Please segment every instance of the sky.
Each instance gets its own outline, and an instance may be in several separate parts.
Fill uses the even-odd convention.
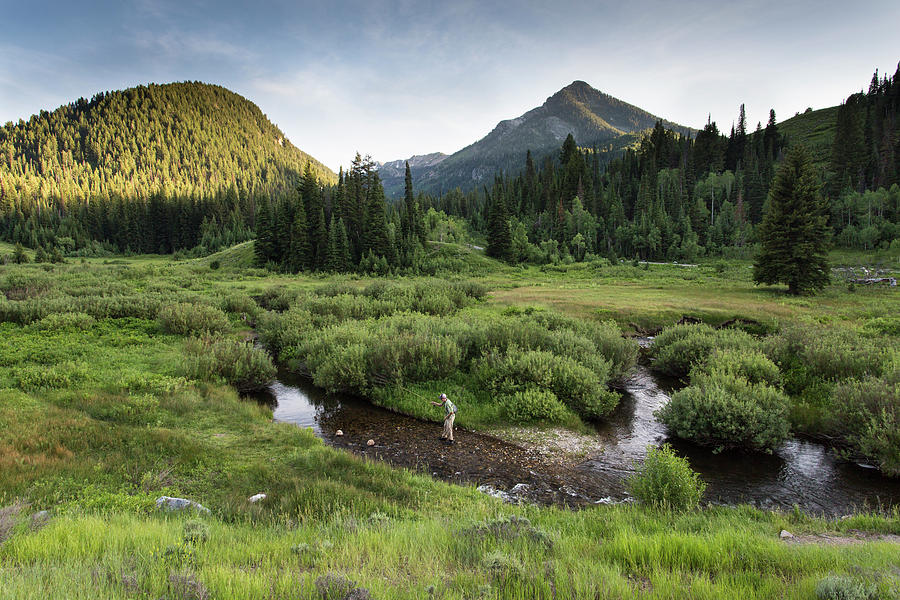
[[[364,2],[129,0],[98,2],[0,0],[4,25],[0,43],[0,123],[17,120],[102,91],[122,89],[151,82],[200,81],[222,85],[254,101],[293,143],[335,170],[361,152],[383,162],[438,151],[452,153],[483,137],[501,120],[519,116],[574,80],[583,80],[602,91],[672,121],[699,129],[710,117],[727,133],[744,102],[750,127],[767,120],[770,107],[781,121],[802,110],[836,105],[853,92],[866,88],[874,70],[893,74],[900,59],[900,1],[769,1],[729,2],[721,0],[553,2],[426,1]]]

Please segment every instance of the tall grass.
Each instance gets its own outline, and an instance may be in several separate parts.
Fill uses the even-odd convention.
[[[527,598],[592,597],[805,598],[830,574],[887,596],[895,582],[891,571],[898,556],[896,547],[888,543],[840,547],[825,545],[787,545],[776,538],[780,528],[815,532],[839,525],[813,519],[800,527],[784,515],[766,514],[750,509],[710,509],[681,515],[628,507],[602,507],[576,512],[528,508],[505,508],[488,501],[468,505],[465,513],[395,516],[382,513],[339,513],[315,522],[259,524],[227,523],[212,517],[200,526],[205,536],[187,536],[199,526],[184,517],[142,516],[117,512],[53,517],[42,529],[21,528],[0,550],[0,598],[113,598],[126,597],[251,597],[320,599],[324,583],[353,582],[349,589],[365,589],[375,598]]]

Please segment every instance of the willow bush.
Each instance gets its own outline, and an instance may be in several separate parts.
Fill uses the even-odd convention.
[[[733,448],[744,448],[772,453],[787,437],[790,427],[788,412],[790,404],[789,398],[780,390],[764,384],[754,384],[740,376],[722,371],[715,371],[709,374],[701,372],[692,375],[691,385],[673,394],[669,402],[655,414],[677,436],[711,448],[716,452]]]
[[[167,305],[160,309],[158,319],[163,329],[170,333],[181,335],[186,335],[208,333],[220,333],[230,329],[230,325],[226,315],[220,309],[207,305],[183,302]]]
[[[716,329],[704,324],[687,324],[674,326],[664,330],[655,338],[652,348],[652,354],[654,358],[653,368],[665,374],[677,377],[685,377],[694,365],[703,362],[716,350],[725,350],[748,351],[756,349],[760,343],[744,331],[733,329]]]
[[[642,464],[638,466],[636,472],[626,480],[627,488],[639,503],[659,509],[675,511],[686,511],[697,507],[707,486],[691,468],[686,458],[678,456],[668,444],[659,448],[649,446],[647,455]]]
[[[316,384],[332,391],[347,391],[369,395],[383,387],[445,382],[451,378],[471,388],[463,392],[471,401],[506,404],[512,397],[525,398],[530,409],[495,412],[517,421],[545,420],[571,423],[571,415],[594,419],[607,415],[618,404],[618,396],[607,388],[608,384],[625,376],[636,361],[637,345],[623,337],[615,323],[590,323],[544,311],[489,315],[470,310],[486,292],[480,284],[465,282],[420,281],[410,284],[379,280],[363,288],[339,282],[327,285],[307,295],[298,295],[295,302],[283,312],[269,312],[258,319],[261,338],[267,347],[294,370],[311,376]]]
[[[276,370],[272,361],[266,351],[242,340],[211,336],[197,338],[189,338],[185,343],[185,353],[186,357],[185,368],[187,376],[197,380],[210,382],[221,381],[233,386],[240,392],[249,392],[264,388],[275,378]]]

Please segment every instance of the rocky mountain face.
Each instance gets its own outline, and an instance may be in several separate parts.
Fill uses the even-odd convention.
[[[457,187],[468,189],[489,182],[496,171],[517,172],[524,167],[526,152],[530,149],[536,160],[557,150],[570,132],[581,146],[609,147],[609,151],[618,151],[637,133],[650,128],[660,119],[667,128],[687,134],[691,129],[660,118],[644,110],[596,90],[583,81],[576,81],[549,97],[542,105],[516,118],[502,121],[485,137],[449,156],[438,153],[413,157],[410,162],[415,189],[435,193],[445,192]],[[385,163],[380,172],[388,195],[397,196],[403,192],[404,160]]]

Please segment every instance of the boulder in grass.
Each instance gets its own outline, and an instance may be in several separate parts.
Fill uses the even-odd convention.
[[[263,493],[258,493],[248,498],[249,503],[256,503],[267,498],[267,494]]]
[[[156,500],[156,505],[158,509],[168,511],[181,511],[191,509],[201,513],[210,513],[209,509],[198,503],[188,499],[165,496],[162,496]]]

